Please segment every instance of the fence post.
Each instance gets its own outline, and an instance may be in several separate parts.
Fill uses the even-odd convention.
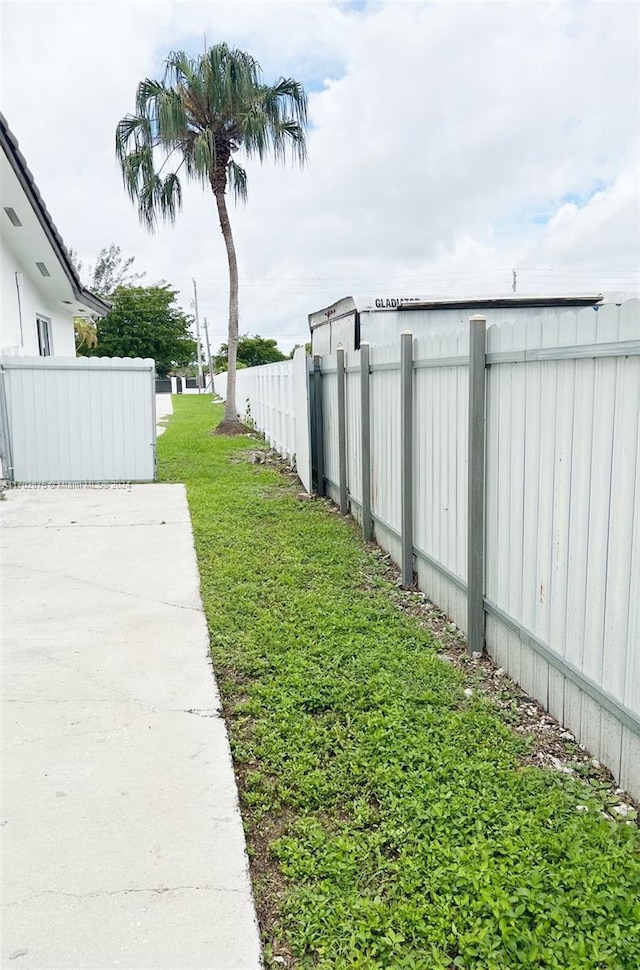
[[[346,422],[345,351],[340,347],[337,351],[337,372],[338,422],[339,466],[339,500],[340,514],[345,516],[348,512],[346,453]]]
[[[314,402],[314,428],[316,471],[317,476],[316,489],[317,494],[320,498],[325,495],[324,484],[324,446],[323,423],[321,359],[319,355],[313,356]]]
[[[402,584],[406,587],[413,585],[414,578],[413,571],[413,334],[404,330],[401,335],[401,516],[402,526],[401,530],[402,540]]]
[[[468,508],[467,633],[469,653],[485,651],[484,582],[484,552],[485,530],[484,516],[485,496],[485,407],[486,361],[486,316],[475,315],[470,318],[469,354],[468,483]]]
[[[6,372],[4,366],[0,363],[0,477],[3,477],[9,481],[14,481],[14,470],[13,466],[11,432],[9,421],[7,402],[7,395],[5,377]],[[154,408],[155,406],[155,394],[154,396]]]
[[[362,525],[363,539],[367,542],[372,540],[373,535],[371,509],[371,442],[370,419],[370,347],[368,342],[362,342],[360,348],[361,415],[361,440],[362,488]]]

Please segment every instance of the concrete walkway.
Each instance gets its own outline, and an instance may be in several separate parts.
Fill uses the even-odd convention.
[[[253,970],[260,966],[260,948],[228,743],[208,656],[208,642],[185,492],[180,485],[145,485],[97,489],[14,489],[0,506],[3,553],[3,866],[2,968],[56,970],[156,970]]]
[[[155,400],[156,402],[156,432],[158,437],[162,435],[166,430],[168,421],[173,412],[172,396],[169,394],[156,394]]]

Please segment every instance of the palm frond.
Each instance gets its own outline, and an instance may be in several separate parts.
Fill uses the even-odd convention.
[[[290,78],[281,78],[276,84],[266,89],[268,100],[275,99],[286,105],[288,113],[304,128],[308,122],[308,106],[306,94],[302,84]]]
[[[302,166],[306,163],[308,157],[305,132],[303,128],[296,120],[284,120],[273,127],[274,154],[277,159],[282,161],[286,159],[287,150],[289,150],[295,160]]]
[[[141,223],[152,233],[156,231],[158,217],[164,215],[162,208],[162,198],[163,180],[156,174],[154,173],[142,183],[137,193],[138,208],[138,212]]]
[[[173,223],[182,205],[182,190],[181,185],[176,173],[171,173],[164,179],[161,190],[160,199],[163,218],[168,222]]]
[[[302,85],[292,79],[281,78],[274,86],[261,85],[256,91],[254,103],[244,118],[242,127],[243,141],[248,154],[257,154],[261,160],[267,151],[272,153],[276,161],[285,162],[288,152],[303,165],[306,160],[307,99]]]
[[[215,139],[211,137],[211,133],[207,131],[201,133],[194,139],[193,146],[193,166],[196,172],[202,177],[203,175],[208,178],[209,173],[215,168],[216,160]]]
[[[132,202],[135,202],[143,185],[154,173],[153,150],[152,146],[144,145],[139,148],[134,148],[125,155],[121,163],[123,181],[127,192]]]
[[[121,163],[132,148],[137,149],[145,145],[151,146],[153,142],[151,128],[147,118],[136,115],[126,115],[118,124],[116,128],[116,156]]]
[[[197,67],[196,63],[184,51],[171,51],[167,57],[165,64],[164,84],[176,89],[181,86],[189,87]]]
[[[246,202],[248,193],[247,190],[247,175],[246,170],[232,159],[228,163],[227,169],[228,179],[236,201],[239,202]]]
[[[146,116],[148,105],[161,96],[166,89],[161,82],[147,78],[139,83],[136,95],[136,110],[139,116]]]

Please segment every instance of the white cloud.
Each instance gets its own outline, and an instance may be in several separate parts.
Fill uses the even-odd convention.
[[[290,74],[310,84],[310,164],[304,172],[249,162],[250,204],[231,213],[240,259],[242,330],[278,336],[284,346],[305,337],[307,313],[348,293],[410,288],[421,293],[508,290],[514,264],[527,288],[628,289],[639,264],[637,190],[639,91],[636,5],[624,3],[379,3],[360,10],[333,3],[7,3],[3,4],[3,104],[63,238],[88,259],[103,245],[115,240],[154,279],[163,277],[181,288],[188,307],[191,276],[196,276],[216,345],[225,328],[226,266],[213,199],[189,189],[178,225],[149,238],[141,228],[122,190],[113,154],[113,131],[118,118],[131,109],[138,79],[160,73],[162,57],[175,46],[199,52],[205,34],[209,43],[222,39],[250,50],[261,62],[268,78]]]

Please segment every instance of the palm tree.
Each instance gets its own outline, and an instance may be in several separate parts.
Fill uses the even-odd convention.
[[[262,161],[268,153],[277,161],[285,161],[289,153],[302,164],[306,161],[307,100],[302,84],[292,79],[281,78],[274,86],[262,83],[260,66],[252,56],[221,42],[194,60],[182,52],[173,52],[168,57],[163,81],[145,79],[137,86],[136,113],[125,116],[116,128],[116,153],[121,166],[125,187],[132,201],[137,204],[140,220],[151,231],[155,231],[159,218],[172,223],[181,207],[182,189],[178,173],[211,189],[214,195],[229,266],[229,309],[227,397],[224,418],[216,430],[221,433],[236,433],[246,430],[237,419],[235,394],[238,333],[238,275],[236,254],[225,197],[229,185],[238,201],[247,198],[247,172],[232,157],[242,146],[247,156],[257,156]],[[170,159],[177,161],[175,171],[163,172]]]

